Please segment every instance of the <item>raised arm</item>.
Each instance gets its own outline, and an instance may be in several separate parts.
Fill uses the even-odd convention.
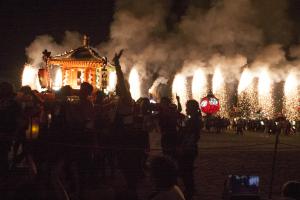
[[[178,112],[181,112],[182,110],[182,106],[180,102],[180,98],[176,93],[177,107]]]
[[[124,75],[121,69],[120,61],[119,61],[121,56],[123,52],[123,48],[119,53],[115,53],[113,60],[115,66],[117,77],[117,84],[116,86],[117,90],[117,94],[122,98],[127,101],[131,101],[131,95],[127,87],[126,86]]]

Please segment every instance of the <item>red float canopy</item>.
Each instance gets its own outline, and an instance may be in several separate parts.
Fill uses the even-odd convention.
[[[212,94],[208,94],[207,96],[201,99],[200,104],[201,111],[207,114],[213,114],[219,111],[220,109],[220,104],[219,99],[218,99]]]

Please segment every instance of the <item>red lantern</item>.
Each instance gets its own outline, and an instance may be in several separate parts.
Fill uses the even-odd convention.
[[[48,86],[48,71],[46,69],[42,68],[40,70],[39,68],[38,75],[40,84],[42,88],[47,88]]]
[[[209,94],[205,97],[201,99],[200,104],[201,111],[207,114],[213,114],[219,111],[220,109],[220,104],[219,99],[218,99],[211,93]]]

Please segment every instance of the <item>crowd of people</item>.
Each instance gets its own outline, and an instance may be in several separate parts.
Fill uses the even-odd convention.
[[[0,177],[1,187],[10,178],[9,174],[15,170],[25,161],[29,167],[29,175],[24,184],[15,184],[17,193],[13,193],[9,190],[1,189],[1,197],[9,199],[82,199],[85,189],[93,187],[108,179],[118,179],[120,173],[127,183],[125,193],[115,193],[111,199],[139,199],[137,191],[139,181],[145,178],[145,174],[149,172],[155,189],[148,199],[157,200],[163,199],[178,200],[191,200],[195,194],[194,171],[194,163],[198,153],[197,144],[200,138],[202,128],[206,128],[209,132],[214,128],[218,134],[232,126],[240,135],[246,129],[257,131],[263,125],[259,121],[259,128],[254,121],[237,120],[231,123],[229,119],[219,117],[202,119],[199,103],[194,100],[187,100],[185,115],[183,114],[180,98],[176,97],[176,104],[168,97],[161,98],[160,102],[154,104],[147,98],[141,98],[136,101],[133,100],[129,91],[129,86],[125,79],[119,61],[122,51],[113,58],[117,76],[116,95],[108,95],[86,82],[81,83],[79,90],[74,90],[69,86],[63,86],[58,93],[39,93],[24,85],[19,91],[15,93],[12,85],[6,82],[0,83]],[[162,155],[149,158],[150,146],[149,134],[154,130],[161,133],[161,143]],[[178,176],[182,180],[183,190],[179,187],[177,181]],[[15,177],[17,183],[19,177]]]
[[[79,91],[74,90],[69,86],[64,86],[58,93],[39,93],[33,90],[28,86],[23,86],[16,94],[11,84],[4,82],[0,83],[0,167],[0,180],[6,180],[9,173],[17,168],[25,160],[29,168],[30,182],[38,182],[46,188],[53,188],[51,195],[45,193],[46,189],[41,189],[33,192],[33,188],[29,189],[28,184],[15,195],[3,190],[1,196],[6,196],[11,199],[17,199],[21,195],[23,200],[28,194],[32,200],[32,195],[40,195],[52,199],[80,199],[86,187],[91,187],[108,178],[116,178],[116,169],[120,172],[126,183],[126,194],[130,195],[130,199],[138,199],[137,188],[139,181],[145,177],[145,172],[150,170],[155,190],[149,199],[192,199],[195,191],[193,175],[194,163],[197,153],[197,144],[202,126],[202,118],[198,102],[194,100],[186,101],[186,116],[182,112],[179,96],[176,104],[172,103],[171,98],[163,97],[159,103],[153,105],[148,98],[141,98],[136,101],[132,99],[128,85],[124,78],[119,61],[122,51],[113,58],[117,75],[116,96],[107,96],[103,91],[95,91],[92,85],[86,82],[81,83]],[[149,133],[154,129],[160,129],[162,155],[149,160],[150,143],[149,138]],[[177,186],[177,176],[180,176],[184,186],[184,191]],[[124,199],[126,195],[115,195],[116,199]],[[36,199],[45,199],[40,196]]]
[[[249,119],[241,117],[232,118],[232,120],[228,118],[217,116],[206,116],[202,118],[205,125],[205,128],[208,133],[223,133],[228,130],[235,131],[237,135],[244,135],[245,131],[266,133],[270,135],[278,133],[281,133],[288,136],[289,135],[294,134],[300,130],[300,122],[295,120],[293,125],[287,118],[281,117],[276,118],[272,119],[262,118],[253,119]]]

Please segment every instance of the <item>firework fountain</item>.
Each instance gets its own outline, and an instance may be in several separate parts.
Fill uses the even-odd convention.
[[[249,118],[247,117],[253,118],[255,112],[254,108],[255,108],[258,102],[257,101],[257,96],[255,88],[254,75],[250,70],[249,68],[245,68],[242,73],[240,79],[238,87],[238,107],[240,111],[242,117]]]
[[[176,74],[174,80],[173,79],[172,90],[172,95],[173,99],[176,99],[176,95],[180,97],[180,99],[182,106],[182,110],[185,114],[185,108],[186,108],[185,104],[188,99],[187,88],[187,80],[185,76],[181,74]]]
[[[39,90],[40,91],[41,89],[38,78],[38,70],[32,66],[30,65],[25,65],[24,68],[22,76],[22,86],[29,86],[33,89]]]
[[[220,110],[219,115],[223,117],[228,117],[229,115],[228,111],[227,96],[225,80],[221,70],[219,66],[218,65],[215,69],[212,80],[212,89],[214,94],[220,101],[220,106],[221,106]]]
[[[198,101],[202,98],[207,94],[207,80],[206,75],[203,70],[204,69],[197,69],[193,77],[192,84],[192,93],[193,99],[194,99]]]
[[[259,74],[258,85],[258,101],[260,109],[262,116],[268,118],[272,118],[274,115],[274,111],[273,92],[273,84],[271,79],[270,74],[267,68],[266,67],[262,67],[260,70]]]
[[[295,73],[291,72],[290,72],[286,79],[284,87],[284,97],[283,101],[284,106],[283,106],[286,117],[290,120],[299,120],[300,118],[298,109],[299,99],[299,82]]]
[[[133,99],[136,100],[141,96],[140,85],[140,78],[138,72],[136,68],[132,68],[130,73],[129,76],[130,91]]]

